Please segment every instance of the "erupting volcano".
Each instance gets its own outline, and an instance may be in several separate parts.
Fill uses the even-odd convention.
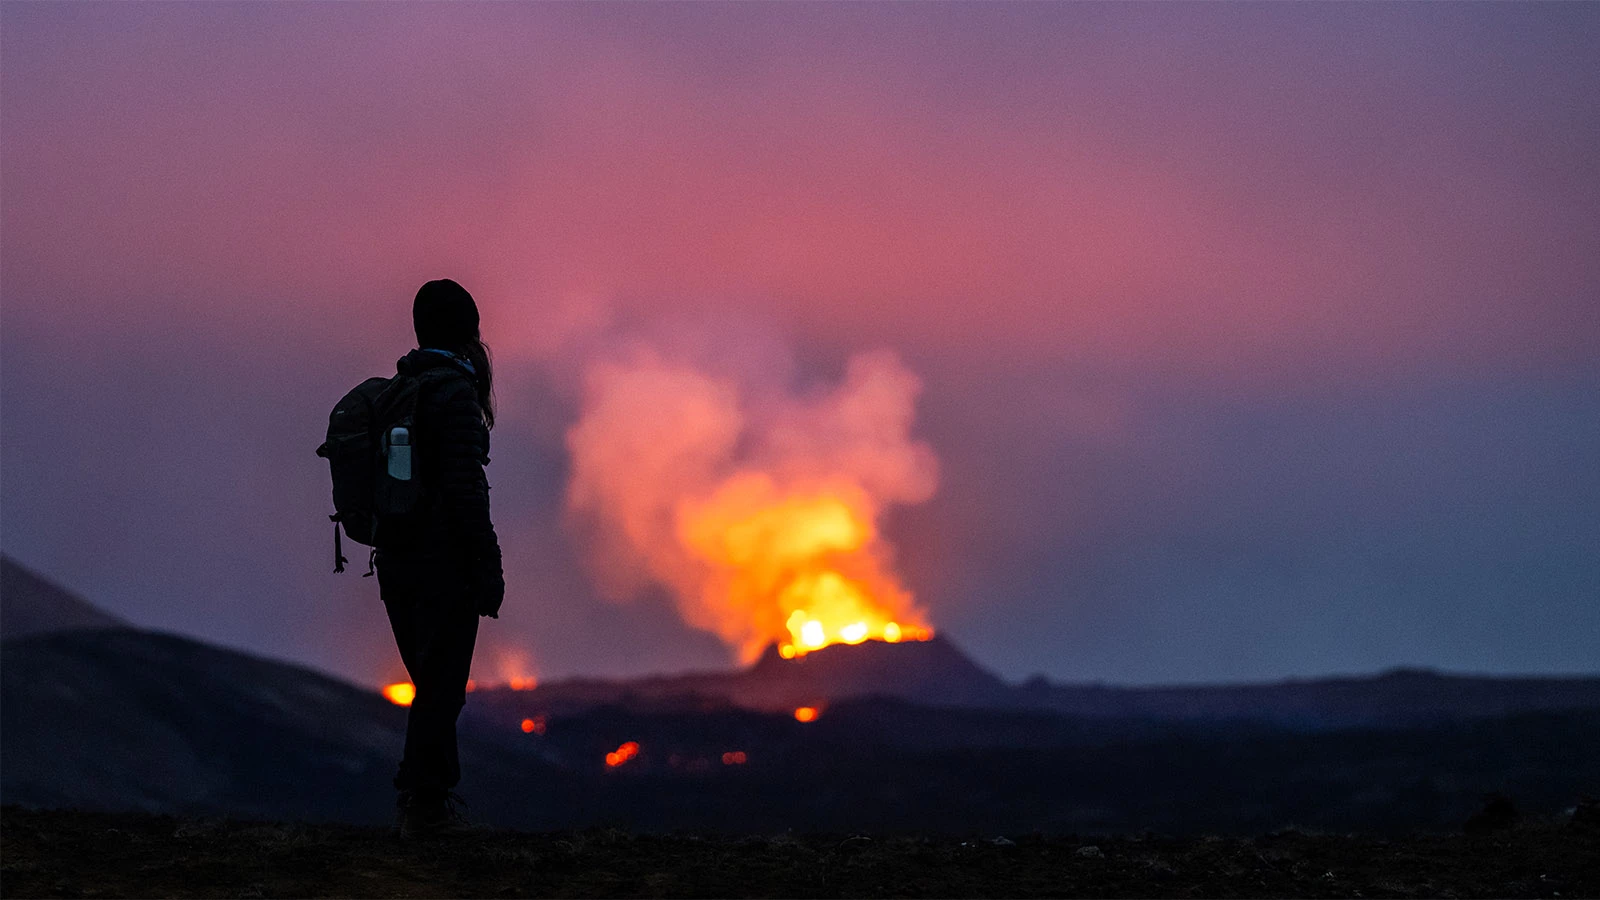
[[[587,372],[583,418],[567,433],[574,466],[568,506],[594,528],[603,590],[616,598],[631,596],[652,583],[668,587],[687,623],[717,634],[748,663],[773,644],[788,659],[831,645],[926,640],[933,635],[927,617],[892,569],[892,550],[878,528],[888,506],[923,502],[934,492],[937,462],[929,446],[910,437],[919,382],[891,352],[861,353],[850,360],[841,383],[829,390],[805,392],[760,387],[761,380],[716,373],[639,348],[623,357],[595,364]]]
[[[872,503],[851,484],[797,488],[786,495],[764,472],[737,475],[705,501],[687,504],[679,509],[678,532],[681,543],[714,567],[715,577],[701,590],[712,592],[709,603],[725,595],[728,615],[753,614],[759,645],[776,640],[785,659],[836,643],[859,644],[871,638],[888,642],[927,639],[932,631],[923,625],[902,623],[922,621],[909,595],[865,548],[878,537],[873,522],[866,517]],[[772,627],[782,614],[782,630]]]

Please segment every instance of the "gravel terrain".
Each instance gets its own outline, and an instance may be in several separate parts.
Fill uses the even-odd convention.
[[[6,808],[0,816],[0,893],[9,897],[324,897],[603,897],[986,897],[990,896],[1227,897],[1600,897],[1600,833],[1591,824],[1525,824],[1484,833],[1384,838],[1289,831],[1253,838],[1165,838],[1158,836],[992,835],[963,839],[868,835],[785,835],[756,837],[634,834],[616,830],[540,833],[493,830],[467,838],[425,843],[402,842],[384,828],[272,823]]]

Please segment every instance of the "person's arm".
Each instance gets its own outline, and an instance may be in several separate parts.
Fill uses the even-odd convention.
[[[489,492],[484,466],[488,459],[489,434],[474,389],[466,380],[453,379],[443,387],[436,432],[440,436],[439,457],[439,492],[441,512],[455,538],[469,560],[474,602],[479,614],[496,617],[504,596],[504,584],[499,543],[490,516]]]

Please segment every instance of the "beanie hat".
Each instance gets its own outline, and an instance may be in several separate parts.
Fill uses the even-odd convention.
[[[439,279],[426,282],[416,295],[413,307],[414,327],[419,346],[426,348],[454,349],[477,339],[479,335],[479,313],[472,295],[454,280]]]

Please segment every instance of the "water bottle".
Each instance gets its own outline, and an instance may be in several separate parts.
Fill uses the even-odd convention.
[[[390,478],[401,481],[410,481],[412,477],[412,456],[411,437],[408,429],[403,426],[395,426],[389,430],[387,445],[387,473]]]

